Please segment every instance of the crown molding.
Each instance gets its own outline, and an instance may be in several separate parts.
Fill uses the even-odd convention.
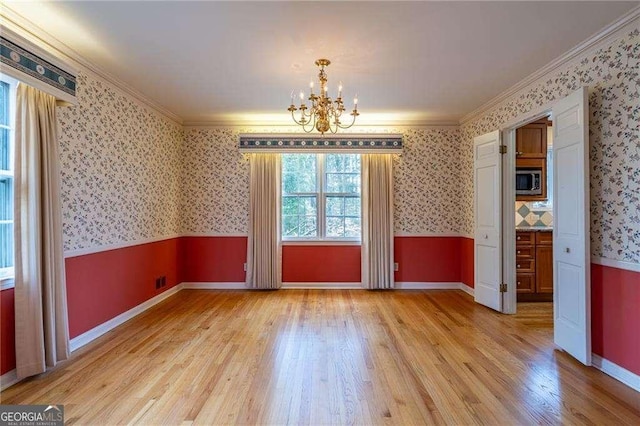
[[[463,125],[478,118],[501,103],[507,100],[514,95],[531,84],[545,77],[549,74],[561,67],[570,63],[579,56],[598,48],[603,44],[619,35],[627,26],[632,24],[640,18],[640,6],[634,8],[616,20],[568,51],[564,54],[528,76],[505,91],[501,93],[473,111],[467,114],[460,119],[459,125]]]
[[[189,121],[187,120],[182,123],[185,129],[196,128],[225,128],[232,129],[255,128],[289,128],[295,131],[299,126],[292,125],[288,123],[284,124],[280,123],[240,123],[223,120],[217,120]],[[460,123],[454,120],[445,121],[432,120],[417,120],[413,121],[390,122],[374,124],[365,124],[353,126],[355,131],[359,128],[406,128],[427,127],[431,128],[438,127],[448,128],[453,127],[459,127]],[[344,132],[346,135],[348,132]]]
[[[2,26],[34,45],[47,52],[49,56],[62,57],[61,60],[71,63],[74,68],[79,68],[90,72],[103,79],[114,86],[121,91],[137,100],[143,104],[178,124],[182,125],[183,121],[181,117],[147,97],[132,87],[104,71],[83,57],[77,52],[13,10],[5,1],[0,10],[0,16],[2,19]]]

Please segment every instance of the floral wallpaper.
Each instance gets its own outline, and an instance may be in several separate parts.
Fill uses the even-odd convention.
[[[389,129],[356,129],[363,133],[372,132],[403,133],[404,149],[402,155],[394,156],[395,227],[398,234],[458,234],[460,229],[458,182],[462,180],[460,173],[459,131],[456,127],[442,128]],[[184,169],[181,208],[181,231],[188,234],[246,234],[248,224],[249,166],[247,161],[237,148],[239,133],[265,133],[264,129],[249,128],[238,130],[215,128],[191,128],[185,132]],[[284,129],[270,128],[268,132],[292,132],[290,127]]]
[[[249,165],[247,157],[238,151],[238,132],[227,129],[202,128],[186,129],[183,159],[182,191],[180,207],[181,215],[181,232],[188,234],[246,234],[248,230],[249,186]]]
[[[77,106],[61,107],[57,109],[61,158],[64,250],[75,250],[173,235],[179,231],[178,206],[180,175],[180,153],[183,137],[182,126],[147,108],[99,78],[80,72],[77,82]]]
[[[396,233],[401,235],[422,234],[459,234],[462,230],[460,211],[459,183],[466,179],[461,174],[460,160],[461,154],[459,147],[460,133],[457,127],[448,128],[427,128],[411,129],[404,132],[404,147],[402,155],[395,158],[394,167],[394,224]]]
[[[589,123],[591,190],[591,246],[593,255],[621,261],[640,263],[640,30],[637,23],[632,28],[608,44],[578,58],[554,73],[530,85],[482,116],[461,125],[462,149],[465,154],[461,160],[463,175],[469,177],[464,183],[464,189],[461,194],[464,231],[470,233],[473,226],[473,209],[472,152],[473,137],[497,129],[503,124],[532,109],[563,97],[585,85],[589,85],[590,125]]]

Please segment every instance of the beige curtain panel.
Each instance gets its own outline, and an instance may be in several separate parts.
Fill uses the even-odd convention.
[[[277,289],[281,287],[281,262],[280,229],[281,194],[280,187],[281,161],[280,154],[268,154],[259,153],[250,155],[250,198],[249,231],[247,255],[247,263],[246,286],[255,289]]]
[[[361,270],[363,287],[370,289],[390,289],[394,287],[394,253],[393,240],[394,236],[393,215],[393,187],[392,156],[387,154],[363,154],[361,158],[362,178],[362,210],[363,214],[362,231],[362,266]]]
[[[60,177],[56,117],[55,111],[56,99],[52,96],[23,84],[18,84],[17,95],[15,137],[15,243],[16,247],[15,278],[16,367],[19,379],[44,372],[46,368],[55,366],[58,361],[67,359],[69,354],[69,343],[60,197]]]

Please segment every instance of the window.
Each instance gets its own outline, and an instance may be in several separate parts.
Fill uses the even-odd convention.
[[[282,154],[282,236],[284,240],[308,239],[319,240],[359,240],[361,233],[361,201],[360,154]]]
[[[12,286],[14,273],[14,250],[13,217],[14,192],[13,187],[13,137],[12,118],[13,100],[15,96],[15,84],[4,77],[0,81],[0,280],[3,288]]]

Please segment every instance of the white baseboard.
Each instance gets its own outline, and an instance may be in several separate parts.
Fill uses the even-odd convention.
[[[616,379],[640,393],[640,376],[596,354],[592,354],[592,366]]]
[[[230,290],[235,289],[248,290],[244,282],[184,282],[180,284],[182,289],[207,289]]]
[[[70,340],[70,351],[74,351],[87,344],[120,325],[145,311],[181,290],[182,286],[180,285],[176,285],[170,289],[146,301],[123,313],[106,322],[101,324],[94,328]]]
[[[4,390],[18,382],[17,374],[16,369],[14,369],[0,376],[0,391],[4,391]]]
[[[436,290],[445,290],[460,289],[460,285],[463,283],[457,282],[396,282],[394,288],[402,290],[415,290],[419,289]]]
[[[460,284],[459,289],[472,296],[473,298],[474,294],[474,288],[466,285],[467,284],[461,283]]]
[[[281,288],[284,289],[363,289],[361,282],[283,282]]]

